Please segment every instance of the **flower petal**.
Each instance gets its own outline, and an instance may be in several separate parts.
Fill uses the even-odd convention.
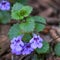
[[[20,55],[21,53],[21,51],[16,51],[15,53],[16,55]]]
[[[15,48],[14,44],[11,44],[10,47],[11,49],[15,49]]]
[[[15,54],[16,53],[15,49],[12,49],[11,52],[13,54]]]
[[[34,42],[34,38],[33,37],[30,41],[30,43],[33,43]]]
[[[32,43],[31,46],[33,49],[36,49],[37,47],[36,43]]]
[[[37,44],[38,49],[39,48],[42,48],[43,44],[41,43]]]
[[[21,51],[22,49],[22,47],[20,46],[16,46],[15,50],[16,48],[16,51]]]
[[[43,40],[38,34],[38,37],[41,43],[42,41],[43,43]]]

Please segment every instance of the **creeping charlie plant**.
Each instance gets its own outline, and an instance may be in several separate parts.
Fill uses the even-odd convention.
[[[30,54],[34,51],[36,51],[38,53],[42,52],[40,53],[46,53],[49,49],[49,44],[47,43],[48,44],[44,43],[44,41],[41,37],[39,33],[40,32],[44,30],[46,22],[45,19],[39,16],[31,16],[31,14],[33,10],[33,8],[32,7],[27,5],[23,5],[19,3],[15,3],[12,8],[11,13],[11,18],[15,20],[17,20],[21,23],[17,23],[12,26],[9,31],[8,35],[11,41],[11,45],[10,46],[12,54],[19,55],[26,55]]]

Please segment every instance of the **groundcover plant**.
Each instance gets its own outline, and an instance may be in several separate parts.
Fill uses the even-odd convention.
[[[17,3],[13,4],[11,11],[11,18],[17,21],[19,21],[19,23],[13,24],[13,25],[10,29],[8,35],[11,41],[11,46],[10,44],[11,52],[12,54],[19,55],[29,55],[33,53],[34,52],[38,54],[43,54],[47,53],[49,49],[49,45],[48,42],[44,41],[42,37],[41,37],[39,32],[43,31],[45,27],[46,23],[45,18],[38,16],[31,16],[31,14],[33,10],[33,8],[31,6],[27,5],[22,5],[21,3],[15,2]]]
[[[31,57],[31,60],[40,60],[40,59],[44,60],[45,56],[46,55],[50,53],[52,48],[51,48],[50,44],[41,37],[41,33],[45,28],[47,24],[45,18],[44,18],[40,16],[32,16],[32,14],[31,14],[33,10],[33,8],[27,4],[26,5],[27,0],[26,1],[22,0],[21,1],[19,0],[8,0],[10,1],[6,0],[1,0],[0,5],[0,23],[3,24],[7,24],[11,22],[12,21],[16,21],[16,23],[11,25],[11,28],[9,29],[8,36],[10,40],[10,47],[12,55],[20,56],[21,55],[27,56],[28,55],[33,55],[33,57]],[[54,50],[56,55],[59,56],[60,56],[59,49],[60,51],[60,43],[56,43],[58,44],[56,45]]]

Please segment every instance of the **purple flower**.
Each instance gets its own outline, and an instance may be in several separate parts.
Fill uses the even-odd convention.
[[[33,49],[40,48],[42,48],[43,44],[42,45],[43,40],[39,35],[33,34],[33,38],[30,40],[31,46]]]
[[[42,48],[43,44],[42,45],[43,40],[39,35],[33,34],[33,38],[31,39],[29,43],[23,43],[22,40],[23,35],[21,35],[12,39],[11,42],[11,46],[10,44],[12,54],[21,55],[22,54],[23,55],[27,55],[34,51],[34,49],[38,48]]]
[[[12,48],[14,49],[11,49],[12,54],[20,55],[21,53],[22,47],[18,45],[17,45]],[[11,44],[11,46],[12,46],[12,45]]]
[[[11,40],[11,44],[20,44],[21,43],[23,45],[22,39],[23,35],[19,35],[21,36],[15,37]]]
[[[8,10],[6,11],[10,10],[10,3],[8,1],[4,1],[4,0],[0,2],[0,10],[4,10],[2,11]]]
[[[22,51],[22,55],[27,55],[31,53],[31,52],[35,50],[32,48],[30,43],[26,44],[25,43],[23,50]]]
[[[24,44],[22,41],[22,39],[23,35],[19,35],[21,36],[16,37],[11,40],[11,46],[10,44],[11,51],[13,54],[20,55],[23,48]]]

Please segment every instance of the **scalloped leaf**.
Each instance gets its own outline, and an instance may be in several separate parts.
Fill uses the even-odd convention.
[[[33,17],[36,23],[35,26],[36,31],[38,32],[43,31],[45,27],[46,21],[43,17],[37,16],[35,16]]]
[[[23,5],[17,2],[13,5],[12,10],[13,11],[19,11],[23,6]]]
[[[22,7],[21,11],[25,11],[26,13],[24,14],[24,18],[25,17],[29,16],[33,9],[31,6],[25,6],[23,7]]]
[[[16,12],[20,20],[24,19],[25,17],[29,16],[32,11],[32,7],[28,6],[24,6],[19,10],[21,11]]]
[[[49,49],[49,43],[45,41],[43,43],[43,47],[39,49],[38,47],[35,51],[39,54],[47,53]]]
[[[33,18],[31,17],[29,17],[27,18],[25,23],[21,23],[20,25],[20,29],[25,33],[33,32],[35,27],[35,23]]]
[[[12,18],[12,19],[21,20],[25,17],[29,16],[32,11],[32,7],[28,6],[24,6],[19,3],[17,3],[13,5],[11,14]],[[15,7],[16,7],[16,8],[15,9]]]
[[[36,22],[40,22],[41,23],[46,24],[46,19],[40,16],[35,16],[33,17]]]
[[[20,19],[18,14],[16,13],[20,13],[17,11],[21,11],[20,10],[23,6],[23,5],[19,3],[15,3],[12,8],[11,13],[12,20],[13,19],[19,20]]]
[[[22,33],[19,27],[19,24],[14,24],[10,29],[8,33],[9,38],[11,39],[18,36],[18,35],[22,34]]]
[[[6,24],[6,23],[10,22],[11,18],[10,13],[5,11],[3,13],[1,10],[0,15],[0,23]]]
[[[56,44],[54,50],[56,55],[59,56],[60,56],[60,42]]]
[[[35,30],[38,32],[43,31],[45,27],[45,25],[37,23],[35,25]]]

